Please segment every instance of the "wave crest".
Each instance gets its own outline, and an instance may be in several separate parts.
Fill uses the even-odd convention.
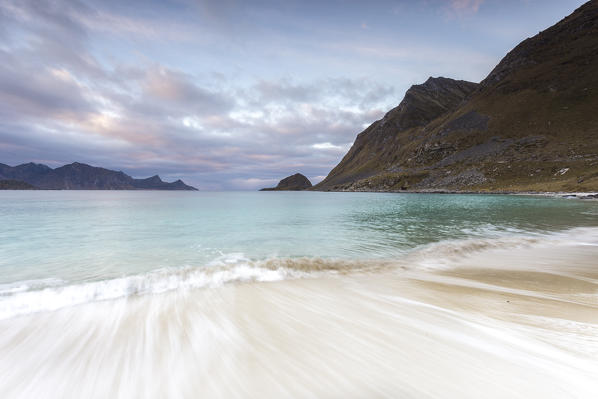
[[[230,254],[218,258],[203,267],[194,267],[161,269],[142,274],[126,276],[111,279],[67,285],[63,280],[51,279],[0,285],[0,319],[10,318],[19,315],[43,311],[49,311],[90,302],[114,299],[136,295],[158,294],[170,291],[201,288],[213,288],[232,283],[267,282],[321,275],[325,273],[342,273],[372,267],[372,261],[366,261],[314,258],[271,258],[259,261],[253,261],[246,258],[241,254]]]
[[[423,246],[393,259],[337,259],[313,257],[287,258],[271,258],[257,261],[246,258],[243,254],[235,253],[221,256],[205,266],[161,269],[142,274],[126,276],[111,279],[73,284],[57,279],[32,280],[0,285],[0,319],[42,311],[49,311],[90,302],[121,298],[136,295],[157,294],[177,290],[219,287],[229,283],[267,282],[321,276],[327,274],[342,274],[360,271],[372,271],[384,269],[433,270],[451,268],[460,260],[476,253],[493,250],[507,250],[528,247],[563,245],[598,245],[598,229],[581,228],[555,234],[531,236],[515,236],[444,241]]]

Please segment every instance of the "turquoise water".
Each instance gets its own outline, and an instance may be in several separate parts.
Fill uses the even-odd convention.
[[[19,191],[0,193],[0,398],[157,398],[450,397],[534,398],[593,397],[598,375],[598,325],[595,317],[598,301],[598,202],[543,197],[466,195],[289,192]]]
[[[218,260],[239,258],[257,260],[275,257],[313,257],[355,259],[397,257],[418,246],[444,240],[477,237],[489,237],[517,233],[541,233],[583,226],[594,226],[598,221],[598,203],[575,200],[514,196],[295,192],[223,192],[47,191],[37,192],[0,192],[0,283],[11,283],[24,280],[55,278],[72,282],[95,280],[140,273],[162,268],[207,267]]]

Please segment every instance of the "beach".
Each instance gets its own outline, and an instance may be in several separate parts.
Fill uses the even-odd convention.
[[[447,243],[415,253],[395,264],[386,262],[377,267],[347,272],[324,270],[307,277],[273,282],[253,282],[229,284],[216,288],[182,290],[89,303],[45,313],[24,315],[0,321],[0,388],[3,397],[115,397],[148,397],[262,398],[266,397],[379,398],[476,398],[592,398],[598,387],[598,242],[595,229],[570,231],[551,242],[462,242]],[[446,256],[431,258],[429,254],[441,252]]]
[[[24,191],[1,193],[0,212],[4,228],[0,230],[0,397],[5,398],[197,398],[480,398],[593,398],[598,390],[598,209],[595,201],[536,196],[301,192],[295,193]]]
[[[479,0],[361,1],[196,1],[0,0],[0,293],[0,399],[598,399],[598,0],[490,1]]]

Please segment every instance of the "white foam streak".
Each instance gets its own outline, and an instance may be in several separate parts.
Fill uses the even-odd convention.
[[[91,302],[109,300],[136,295],[160,294],[170,291],[203,288],[217,288],[229,283],[267,282],[321,275],[323,273],[332,274],[379,268],[389,268],[417,270],[442,270],[458,266],[462,260],[472,255],[498,250],[513,251],[526,248],[544,248],[584,246],[589,247],[598,245],[598,228],[579,228],[553,234],[532,236],[516,235],[494,238],[483,238],[445,241],[420,247],[400,258],[389,260],[352,260],[317,258],[271,258],[257,261],[249,259],[242,253],[223,254],[203,267],[165,268],[143,274],[126,276],[106,280],[69,284],[59,279],[32,280],[0,285],[0,319],[43,311],[50,311]]]
[[[175,290],[184,290],[200,288],[216,288],[228,283],[249,282],[269,282],[292,278],[304,277],[305,273],[282,268],[274,269],[261,268],[250,262],[242,262],[237,258],[238,265],[230,262],[226,265],[215,266],[223,261],[215,261],[210,267],[196,268],[190,268],[179,270],[160,270],[140,275],[135,275],[107,280],[90,282],[80,284],[57,286],[56,281],[52,281],[52,286],[41,289],[35,289],[40,285],[33,285],[24,283],[9,285],[2,291],[3,296],[0,296],[0,319],[4,319],[25,314],[43,311],[52,311],[65,307],[78,305],[90,302],[109,300],[136,295],[158,294]]]

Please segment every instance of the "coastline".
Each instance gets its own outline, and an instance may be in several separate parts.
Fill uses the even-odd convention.
[[[592,397],[598,377],[598,302],[598,274],[594,268],[598,248],[595,244],[569,243],[557,248],[484,249],[463,257],[461,252],[447,257],[448,263],[433,270],[384,269],[271,282],[255,282],[90,303],[39,314],[33,314],[0,321],[0,376],[0,393],[7,397],[111,397],[115,396],[172,397],[240,397],[478,397],[482,391],[487,398],[533,398]],[[38,353],[44,352],[44,361],[40,363]]]
[[[485,191],[463,190],[439,190],[435,189],[425,190],[343,190],[321,189],[285,190],[261,189],[257,192],[281,191],[288,192],[310,191],[313,192],[333,192],[337,193],[341,192],[354,193],[364,192],[365,193],[387,193],[410,194],[451,194],[474,195],[510,195],[533,196],[553,197],[589,200],[598,200],[598,191],[591,191],[587,192],[573,191],[569,192],[563,191],[558,192],[544,191]],[[29,189],[4,189],[0,188],[0,192],[4,191],[8,192],[13,191],[100,191],[108,192],[123,191],[165,192],[166,191],[172,192],[191,191],[195,191],[199,192],[200,190],[153,189],[41,189],[37,188]]]
[[[0,287],[0,397],[99,398],[109,397],[184,398],[342,397],[463,398],[533,398],[592,397],[598,377],[598,208],[592,203],[523,197],[356,195],[209,193],[202,195],[173,195],[64,192],[43,196],[39,192],[3,196],[5,224],[14,228],[2,230],[5,278]]]
[[[588,200],[598,199],[598,191],[581,192],[577,191],[567,192],[562,191],[558,192],[544,191],[491,191],[457,190],[438,190],[434,189],[426,190],[351,190],[309,189],[301,191],[330,192],[346,192],[355,193],[359,192],[374,193],[390,193],[413,194],[454,194],[477,195],[511,195],[534,196],[569,198],[574,198]]]

